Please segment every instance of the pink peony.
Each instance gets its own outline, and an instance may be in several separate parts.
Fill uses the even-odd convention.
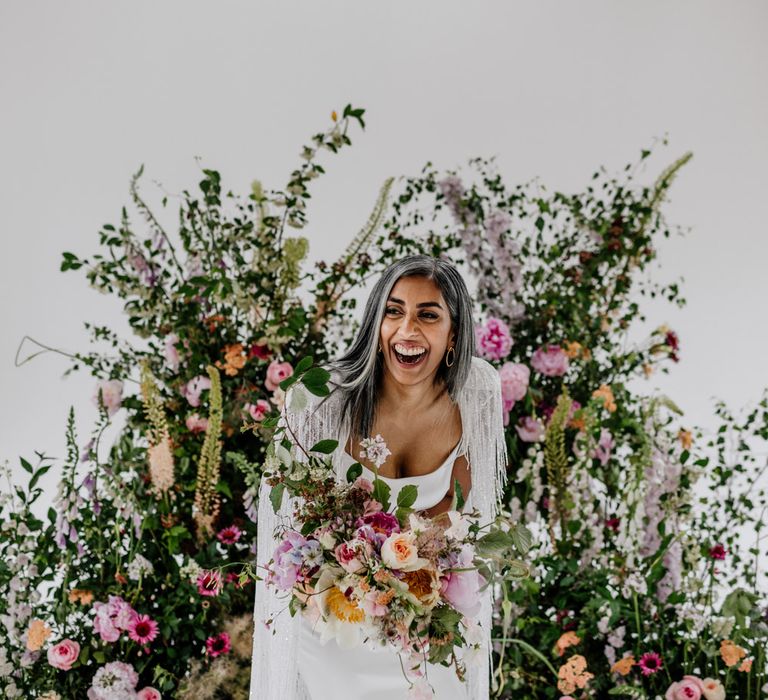
[[[505,412],[509,412],[513,407],[516,402],[522,400],[525,396],[528,390],[530,375],[530,369],[525,365],[516,363],[507,362],[498,370],[500,375],[503,406]]]
[[[86,693],[89,700],[135,700],[135,688],[138,681],[138,675],[131,664],[115,661],[106,664],[98,669],[94,675],[91,686]]]
[[[119,639],[121,632],[126,631],[131,623],[137,615],[136,611],[122,597],[109,595],[107,603],[95,602],[92,608],[95,614],[94,623],[94,629],[104,642],[114,643]]]
[[[211,379],[207,376],[199,375],[188,381],[182,388],[181,393],[192,407],[198,407],[200,404],[200,398],[202,391],[211,389]]]
[[[695,676],[685,675],[681,681],[673,682],[667,690],[665,696],[666,700],[698,700],[702,697],[703,686],[702,681]]]
[[[263,399],[258,399],[255,404],[247,403],[245,404],[244,409],[255,422],[261,422],[270,411],[271,407],[269,402]]]
[[[164,348],[164,352],[167,365],[172,372],[177,372],[179,367],[180,361],[179,354],[175,344],[178,343],[179,339],[178,334],[172,333],[165,337]]]
[[[211,636],[206,641],[206,652],[212,657],[216,657],[228,653],[231,649],[231,641],[229,635],[225,632],[223,632],[218,635]]]
[[[198,575],[197,582],[198,593],[202,596],[209,597],[216,597],[220,594],[222,586],[222,577],[220,571],[216,570],[204,570]]]
[[[564,375],[567,371],[569,366],[569,358],[565,351],[558,345],[549,345],[535,350],[531,358],[531,366],[538,372],[543,375],[552,377]]]
[[[361,538],[379,546],[392,534],[400,531],[399,523],[394,515],[382,512],[369,512],[357,520],[356,524],[358,528],[369,526],[372,532],[370,533],[366,532]],[[372,540],[368,535],[373,534]]]
[[[238,542],[243,533],[237,526],[232,525],[221,530],[217,533],[217,539],[224,544],[230,545]]]
[[[198,413],[194,413],[187,417],[186,422],[186,427],[190,432],[195,433],[206,432],[208,425],[208,418],[200,417]]]
[[[442,596],[455,608],[464,615],[471,618],[479,613],[481,605],[481,597],[480,590],[485,582],[483,578],[475,568],[462,571],[453,571],[441,579]],[[463,546],[456,568],[467,568],[473,566],[472,548],[468,546]]]
[[[79,657],[80,649],[78,642],[68,639],[63,640],[48,649],[47,654],[48,663],[53,667],[68,672]]]
[[[107,412],[110,417],[114,415],[121,407],[123,383],[118,380],[99,381],[93,399],[94,405],[99,406],[99,395],[101,394],[102,401]]]
[[[162,700],[162,697],[159,691],[152,687],[146,687],[137,692],[136,700]]]
[[[273,361],[268,367],[265,384],[268,390],[273,392],[279,388],[279,383],[293,374],[293,369],[290,363]]]
[[[518,435],[523,442],[539,442],[543,440],[545,436],[545,427],[541,421],[534,417],[526,416],[520,420],[518,424],[515,428]]]
[[[508,327],[502,320],[491,317],[484,325],[475,327],[475,333],[478,350],[480,356],[490,360],[500,360],[506,357],[510,352],[512,345],[512,341],[510,331]]]
[[[137,614],[133,621],[129,625],[127,630],[130,639],[135,642],[140,644],[145,645],[153,641],[158,636],[158,623],[146,615]]]

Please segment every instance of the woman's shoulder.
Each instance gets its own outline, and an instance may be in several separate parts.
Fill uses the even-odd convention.
[[[484,359],[477,357],[472,357],[470,369],[465,385],[465,389],[471,391],[500,391],[501,385],[500,376],[496,368]]]

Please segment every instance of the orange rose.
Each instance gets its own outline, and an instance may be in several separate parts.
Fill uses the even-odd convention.
[[[427,560],[419,558],[415,542],[416,536],[412,531],[391,534],[383,543],[381,549],[381,556],[382,560],[389,568],[405,571],[414,571],[421,568],[427,564]]]

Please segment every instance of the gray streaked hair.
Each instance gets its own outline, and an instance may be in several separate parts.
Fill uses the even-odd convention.
[[[457,269],[448,261],[426,255],[412,255],[395,262],[384,271],[369,295],[357,336],[345,354],[330,363],[329,369],[338,371],[340,375],[337,389],[344,394],[339,425],[349,420],[350,434],[358,438],[368,437],[373,425],[377,406],[377,394],[383,371],[383,357],[378,351],[380,330],[389,296],[396,282],[403,277],[422,276],[432,280],[440,290],[447,305],[454,335],[455,362],[449,368],[441,360],[435,379],[435,385],[443,384],[453,402],[457,402],[459,393],[468,378],[472,358],[475,354],[475,336],[472,312],[472,301],[463,278]]]

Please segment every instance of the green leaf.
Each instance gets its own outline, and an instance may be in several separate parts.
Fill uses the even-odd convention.
[[[301,381],[307,389],[313,394],[321,397],[326,396],[331,392],[326,385],[330,377],[330,373],[322,367],[313,367],[302,375]]]
[[[397,498],[397,504],[398,508],[410,508],[416,502],[418,494],[418,488],[414,485],[406,485],[400,491]]]
[[[350,483],[354,482],[357,478],[361,476],[363,469],[361,464],[356,462],[357,463],[352,464],[347,471],[346,476],[347,482]]]
[[[230,487],[227,483],[223,481],[219,481],[216,485],[216,491],[225,495],[231,500],[233,499],[232,493]]]
[[[279,387],[285,391],[297,381],[300,377],[295,373],[290,376],[279,383]]]
[[[499,530],[495,530],[479,538],[476,543],[476,548],[479,555],[486,557],[499,557],[503,556],[512,544],[512,540],[509,534]]]
[[[411,507],[398,507],[395,511],[395,516],[403,529],[408,523],[408,518],[414,511]]]
[[[283,499],[283,495],[286,486],[285,483],[279,483],[271,489],[269,497],[275,513],[278,513]]]
[[[520,554],[525,555],[533,544],[533,538],[531,533],[524,525],[517,523],[509,531],[509,536],[514,546]]]
[[[32,490],[38,482],[39,478],[49,471],[52,465],[46,465],[37,470],[37,471],[33,476],[29,483],[29,490]]]
[[[391,487],[377,477],[374,481],[373,486],[373,492],[372,494],[374,499],[381,503],[384,511],[389,511],[390,507],[390,501]]]
[[[454,492],[451,504],[450,510],[459,511],[464,507],[465,501],[462,488],[458,480],[454,478]]]
[[[294,375],[299,375],[305,372],[311,367],[313,360],[312,356],[308,356],[303,358],[299,362],[294,370]]]
[[[34,470],[32,466],[28,461],[23,458],[20,457],[20,461],[21,465],[24,469],[26,471],[31,474],[32,474]]]
[[[325,439],[327,440],[322,440],[314,445],[310,450],[310,452],[318,452],[324,454],[330,454],[337,448],[339,444],[337,440]]]

